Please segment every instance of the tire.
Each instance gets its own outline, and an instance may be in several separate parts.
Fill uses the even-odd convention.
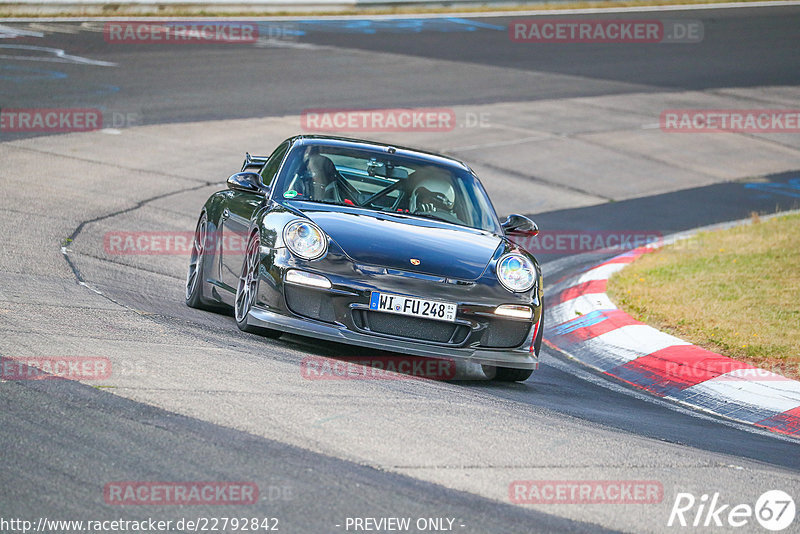
[[[541,315],[539,327],[536,338],[534,341],[534,353],[538,358],[540,351],[543,337],[544,323],[544,306],[542,306],[541,311]]]
[[[527,380],[532,374],[533,370],[518,369],[499,367],[484,365],[482,367],[485,374],[492,380],[502,382],[521,382]],[[538,357],[541,347],[544,325],[544,309],[542,308],[541,317],[538,331],[534,343],[534,354]]]
[[[208,223],[207,214],[203,212],[198,221],[195,232],[185,286],[185,304],[190,307],[207,311],[219,311],[219,307],[209,304],[204,297],[203,290],[203,277],[204,267],[207,260],[206,251],[206,246],[208,242]]]
[[[490,380],[501,382],[521,382],[527,380],[532,374],[534,370],[524,369],[519,369],[482,365],[483,371]]]
[[[278,338],[283,333],[276,330],[250,325],[248,321],[248,315],[255,301],[258,290],[259,280],[258,270],[260,262],[260,241],[258,233],[254,232],[249,239],[237,288],[234,305],[234,315],[237,326],[242,331],[272,338]]]

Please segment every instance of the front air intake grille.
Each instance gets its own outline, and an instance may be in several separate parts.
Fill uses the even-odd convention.
[[[356,310],[354,313],[355,321],[359,328],[373,332],[400,338],[439,343],[447,343],[457,345],[463,343],[470,331],[468,326],[446,322],[372,311]]]
[[[284,291],[286,298],[287,307],[294,313],[309,318],[327,322],[335,322],[335,315],[330,296],[326,293],[317,289],[311,289],[289,284],[284,284]]]
[[[481,339],[481,345],[485,347],[496,348],[508,348],[517,347],[524,343],[532,326],[530,322],[508,320],[504,319],[490,319],[486,330]]]

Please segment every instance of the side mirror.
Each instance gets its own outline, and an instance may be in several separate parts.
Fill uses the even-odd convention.
[[[539,231],[538,227],[535,222],[524,216],[516,214],[510,214],[502,224],[502,226],[506,234],[513,233],[523,233],[534,236],[538,235]]]
[[[230,176],[227,180],[227,185],[229,189],[240,191],[255,193],[261,192],[262,190],[259,184],[260,178],[259,174],[252,172],[240,172]]]

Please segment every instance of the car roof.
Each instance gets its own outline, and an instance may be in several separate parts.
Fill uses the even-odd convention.
[[[400,156],[408,156],[423,160],[433,164],[437,164],[444,165],[472,172],[468,165],[454,158],[431,152],[390,144],[374,141],[335,136],[321,135],[298,135],[293,138],[293,143],[297,143],[301,146],[313,144],[318,145],[342,147],[357,149],[376,150],[385,153],[389,153],[389,149],[394,149],[396,154]]]

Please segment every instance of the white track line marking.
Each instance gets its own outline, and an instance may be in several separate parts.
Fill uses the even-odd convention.
[[[43,52],[51,56],[13,55],[0,55],[0,59],[8,59],[22,61],[34,61],[82,64],[96,66],[117,66],[116,63],[86,58],[68,54],[62,49],[29,45],[8,45],[0,44],[0,49],[23,50]]]
[[[0,25],[0,39],[11,39],[19,37],[37,37],[39,38],[44,37],[44,33],[36,31],[32,31],[20,29],[2,25]]]

